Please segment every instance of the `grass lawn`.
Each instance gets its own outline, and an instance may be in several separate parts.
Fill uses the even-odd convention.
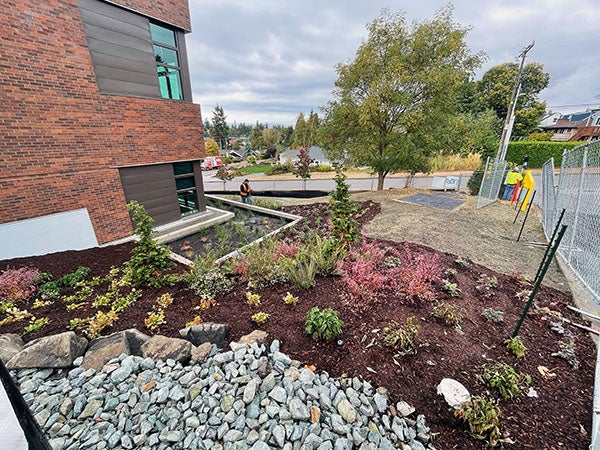
[[[237,169],[237,171],[243,174],[247,174],[264,173],[270,166],[271,168],[271,164],[267,163],[263,163],[265,164],[260,164],[253,166],[246,167]]]

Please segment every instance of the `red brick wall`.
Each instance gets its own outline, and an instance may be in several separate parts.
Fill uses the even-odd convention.
[[[137,12],[148,17],[154,18],[180,28],[187,31],[191,30],[188,2],[187,0],[108,0],[109,2]]]
[[[0,0],[0,10],[6,11],[0,31],[0,71],[3,75],[2,96],[0,103],[0,223],[4,223],[87,207],[99,242],[104,243],[130,234],[131,230],[117,166],[199,159],[204,156],[202,122],[199,105],[177,101],[117,96],[99,93],[76,0]],[[179,5],[187,16],[187,5],[184,1],[158,2]],[[149,9],[153,1],[132,3],[146,4]]]

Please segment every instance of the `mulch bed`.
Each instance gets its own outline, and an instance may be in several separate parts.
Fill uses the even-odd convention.
[[[235,340],[257,328],[249,316],[260,310],[272,315],[263,327],[271,339],[280,339],[283,351],[291,357],[340,377],[362,377],[375,385],[387,388],[394,403],[403,400],[414,406],[417,414],[424,414],[435,436],[434,445],[439,449],[486,449],[486,444],[469,436],[463,423],[456,419],[441,396],[436,394],[436,387],[443,378],[453,378],[464,384],[473,395],[486,395],[499,398],[498,392],[483,383],[479,378],[483,366],[499,361],[506,362],[520,372],[531,375],[537,398],[522,396],[512,400],[500,400],[503,437],[515,442],[502,444],[510,449],[588,449],[590,439],[595,359],[595,347],[588,335],[565,323],[566,333],[571,335],[579,367],[574,370],[565,359],[551,355],[560,350],[558,342],[566,337],[551,329],[555,312],[576,322],[584,323],[566,307],[574,302],[569,294],[543,286],[519,333],[528,349],[525,358],[515,358],[502,343],[510,336],[526,302],[515,295],[527,288],[518,277],[497,273],[476,264],[465,267],[455,262],[456,256],[419,245],[370,240],[380,246],[395,248],[399,255],[408,250],[415,254],[438,255],[440,267],[456,269],[455,281],[460,289],[459,297],[451,297],[440,285],[436,286],[436,301],[458,305],[462,309],[461,333],[431,314],[435,302],[410,302],[398,295],[379,296],[361,309],[351,308],[349,304],[350,294],[341,276],[320,277],[314,288],[303,290],[281,284],[254,290],[261,295],[261,306],[253,307],[246,303],[246,283],[240,280],[231,291],[217,299],[217,305],[200,312],[195,309],[200,299],[182,283],[163,289],[143,288],[143,295],[132,308],[120,314],[117,323],[103,334],[134,327],[152,335],[144,326],[144,319],[161,294],[170,293],[175,301],[166,311],[166,322],[158,333],[178,338],[178,330],[200,313],[203,321],[229,323],[231,340]],[[132,244],[124,244],[115,247],[63,252],[43,256],[0,261],[0,268],[34,267],[57,278],[72,272],[80,266],[89,266],[92,275],[105,275],[111,267],[119,266],[129,258]],[[312,340],[304,331],[305,313],[314,306],[337,309],[344,322],[343,345]],[[397,357],[392,349],[384,345],[382,330],[392,319],[403,324],[408,317],[414,317],[420,328],[416,355]],[[30,300],[18,305],[52,321],[41,330],[22,336],[27,341],[41,336],[65,331],[70,320],[76,317],[85,317],[93,312],[91,306],[68,312],[58,300],[54,305],[32,310]],[[306,226],[326,229],[327,204],[286,208],[289,212],[307,216]],[[490,298],[484,298],[476,286],[482,274],[498,277],[499,285]],[[495,323],[486,320],[480,313],[490,307],[503,311],[504,322]],[[361,223],[373,219],[379,211],[377,203],[363,204]],[[0,333],[23,333],[24,322],[14,322],[0,328]],[[296,306],[284,305],[282,298],[288,291],[301,299]],[[548,368],[551,374],[545,378],[539,370],[540,366]],[[178,264],[176,271],[182,273],[188,269]]]

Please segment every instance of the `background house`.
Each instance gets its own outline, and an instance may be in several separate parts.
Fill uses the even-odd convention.
[[[540,123],[539,128],[545,131],[552,131],[553,133],[551,140],[560,142],[571,141],[590,141],[600,139],[600,109],[594,109],[589,111],[566,114],[557,119],[554,117]]]
[[[193,103],[186,55],[185,34],[191,30],[187,0],[53,0],[12,0],[3,11],[3,25],[0,30],[3,45],[0,69],[4,74],[0,124],[3,140],[0,158],[0,259],[68,249],[82,249],[120,239],[132,234],[132,224],[125,205],[130,199],[141,202],[159,226],[205,211],[200,160],[205,154],[200,106]]]
[[[317,146],[311,146],[308,151],[312,162],[311,164],[318,165],[326,165],[333,166],[329,160],[325,154],[322,148]],[[279,160],[280,164],[285,164],[286,162],[290,162],[294,163],[299,160],[298,155],[298,149],[288,149],[279,155]]]

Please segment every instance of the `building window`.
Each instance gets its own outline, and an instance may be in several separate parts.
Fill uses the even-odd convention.
[[[197,192],[192,162],[173,163],[173,170],[175,178],[178,200],[181,216],[184,216],[198,212],[199,209],[198,204]]]
[[[153,43],[153,47],[160,91],[163,98],[171,99],[182,100],[180,62],[175,31],[160,25],[154,23],[150,23],[150,29]]]

